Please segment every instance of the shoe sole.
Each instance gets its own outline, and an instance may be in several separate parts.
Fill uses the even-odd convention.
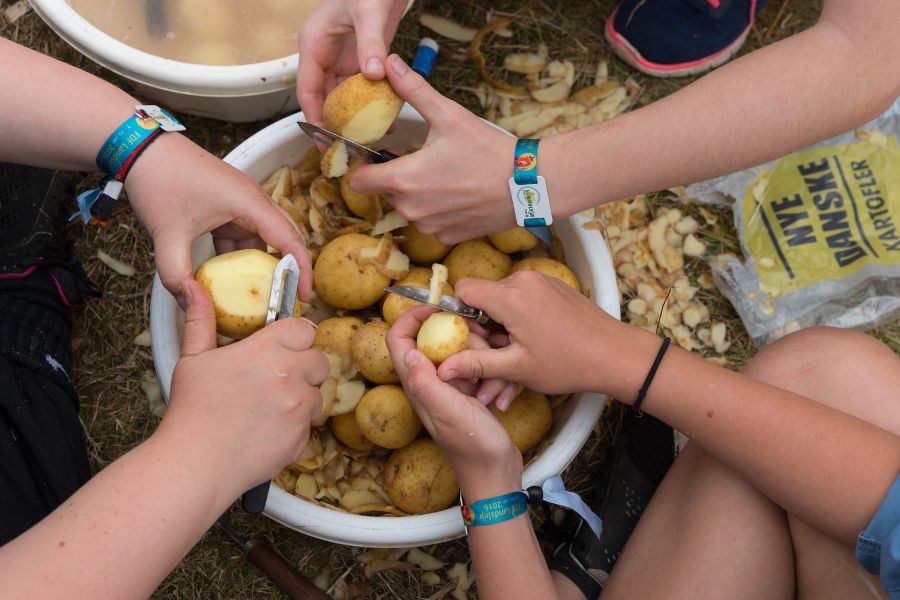
[[[605,38],[616,55],[634,69],[651,76],[661,78],[670,78],[696,75],[705,73],[726,63],[739,51],[745,42],[750,30],[755,22],[755,10],[756,4],[755,0],[751,4],[750,10],[751,18],[749,24],[739,37],[723,49],[711,55],[695,61],[670,65],[655,63],[646,59],[622,36],[613,27],[614,20],[618,10],[618,5],[613,11],[608,20],[604,29]]]

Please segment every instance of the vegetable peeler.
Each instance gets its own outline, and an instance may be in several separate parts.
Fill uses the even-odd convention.
[[[300,270],[298,262],[292,254],[287,254],[280,260],[275,268],[268,306],[265,324],[269,325],[282,318],[293,317],[300,275]],[[245,493],[242,498],[242,506],[245,511],[252,514],[259,514],[265,509],[270,483],[266,481]]]
[[[343,141],[346,145],[349,151],[352,151],[359,158],[369,163],[378,164],[384,163],[399,157],[398,155],[386,150],[378,151],[352,141],[325,129],[318,127],[307,122],[297,122],[298,126],[309,136],[316,141],[329,145],[336,141]]]
[[[415,302],[437,308],[445,311],[454,313],[473,320],[480,325],[487,327],[494,323],[489,316],[480,309],[468,305],[457,298],[452,296],[443,295],[439,303],[433,304],[428,301],[429,294],[429,290],[412,286],[393,286],[385,288],[386,291]]]

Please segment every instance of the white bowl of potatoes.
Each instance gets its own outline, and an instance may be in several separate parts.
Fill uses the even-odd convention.
[[[465,534],[452,482],[442,481],[443,490],[429,489],[425,497],[441,496],[440,504],[417,505],[409,500],[411,481],[404,485],[385,476],[391,461],[420,460],[429,467],[443,460],[423,429],[411,428],[405,416],[394,437],[373,439],[394,449],[380,447],[365,436],[356,410],[371,413],[403,401],[403,395],[379,361],[368,356],[387,328],[383,320],[392,321],[403,307],[385,300],[379,290],[363,302],[354,293],[355,310],[341,310],[341,314],[355,316],[359,321],[333,319],[318,329],[317,341],[334,363],[324,410],[333,411],[318,422],[310,448],[276,477],[268,495],[265,514],[281,524],[312,536],[341,544],[374,547],[418,546],[453,539]],[[427,288],[431,264],[439,254],[450,268],[451,284],[460,273],[453,263],[472,264],[466,254],[490,252],[508,269],[528,257],[541,258],[548,254],[540,243],[533,250],[504,254],[485,240],[452,250],[436,250],[408,227],[381,233],[384,228],[396,227],[389,207],[376,201],[360,208],[360,198],[334,200],[341,195],[340,181],[320,175],[318,162],[310,156],[313,145],[295,123],[305,117],[300,112],[266,127],[232,151],[225,160],[258,181],[304,225],[313,243],[313,258],[328,254],[327,244],[344,237],[340,244],[354,243],[372,246],[370,262],[383,253],[384,262],[366,265],[380,275],[379,286],[397,280]],[[506,428],[526,449],[523,487],[534,485],[562,472],[575,458],[605,408],[606,396],[588,393],[553,399],[525,390],[508,411],[534,421],[534,414],[545,414],[537,435],[527,426]],[[608,249],[599,231],[581,227],[589,219],[577,216],[558,220],[553,226],[567,265],[585,293],[604,310],[619,319],[619,295]],[[175,365],[179,357],[183,316],[173,298],[155,278],[150,312],[153,353],[158,375],[167,398]],[[400,150],[412,148],[426,140],[428,126],[413,108],[405,105],[397,117],[395,130],[381,141],[385,146]],[[312,306],[304,306],[304,315],[318,323],[331,318],[346,300],[325,289],[322,279],[335,279],[316,272],[314,278],[319,298]],[[195,268],[215,254],[209,236],[199,239],[192,250]],[[344,231],[337,237],[333,229],[322,234],[322,212],[326,222],[339,222]],[[405,266],[386,259],[398,253],[412,260]],[[329,308],[324,299],[340,306]],[[364,332],[354,337],[350,329]],[[505,247],[502,238],[493,242]],[[336,385],[345,393],[335,394]],[[319,214],[310,219],[309,210]]]

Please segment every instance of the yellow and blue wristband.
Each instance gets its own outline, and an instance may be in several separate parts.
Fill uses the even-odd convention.
[[[490,525],[513,519],[525,513],[528,505],[529,495],[522,491],[514,492],[478,501],[468,505],[462,503],[460,507],[465,527],[472,526]]]

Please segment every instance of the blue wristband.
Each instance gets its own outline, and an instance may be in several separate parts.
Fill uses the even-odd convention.
[[[507,494],[478,501],[468,505],[462,504],[460,507],[465,526],[475,526],[495,524],[516,518],[527,511],[528,499],[528,493],[517,491]]]
[[[514,170],[514,182],[520,185],[533,184],[537,184],[537,155],[540,139],[518,139],[515,147]]]
[[[135,113],[112,133],[100,149],[96,158],[96,163],[99,169],[111,178],[116,178],[123,166],[137,148],[141,147],[151,136],[158,135],[157,131],[160,127],[159,122],[148,116]]]

